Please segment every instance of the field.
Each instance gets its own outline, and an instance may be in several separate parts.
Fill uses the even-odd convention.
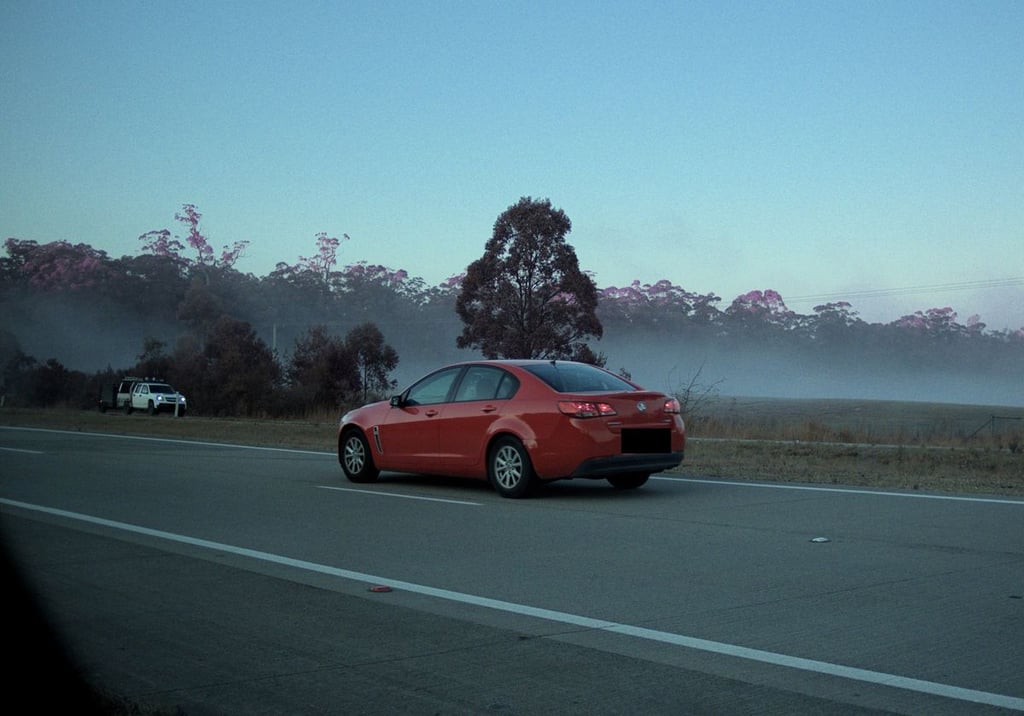
[[[700,412],[688,421],[689,440],[686,459],[678,472],[695,477],[851,485],[877,488],[1017,496],[1024,496],[1024,408],[872,401],[717,398],[700,406]],[[42,427],[78,431],[175,438],[334,452],[336,416],[325,415],[305,420],[273,420],[133,415],[64,409],[21,409],[0,407],[0,426]]]

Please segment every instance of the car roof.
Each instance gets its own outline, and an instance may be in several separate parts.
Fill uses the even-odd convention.
[[[479,359],[463,361],[451,364],[452,366],[459,365],[479,365],[484,364],[489,365],[525,367],[533,365],[554,364],[589,365],[578,361],[546,359]]]

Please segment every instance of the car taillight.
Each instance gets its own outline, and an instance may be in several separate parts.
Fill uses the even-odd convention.
[[[588,418],[613,416],[618,414],[610,404],[585,401],[559,401],[558,405],[561,412],[566,415],[577,418]]]
[[[681,408],[680,404],[678,400],[673,398],[669,398],[664,402],[663,412],[667,414],[681,414]]]

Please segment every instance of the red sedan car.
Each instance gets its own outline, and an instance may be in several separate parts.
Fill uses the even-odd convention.
[[[627,489],[641,487],[651,474],[680,465],[684,455],[685,431],[678,400],[659,392],[648,391],[614,374],[588,364],[564,361],[505,360],[456,363],[432,372],[392,399],[367,405],[343,415],[338,434],[338,458],[345,475],[353,482],[372,482],[381,470],[487,479],[503,497],[522,497],[539,481],[578,478],[606,479],[616,488]]]

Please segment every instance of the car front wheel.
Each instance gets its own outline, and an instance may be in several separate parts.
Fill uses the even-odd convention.
[[[648,481],[649,475],[645,474],[628,474],[613,476],[608,478],[609,483],[614,487],[618,489],[635,489],[643,485]]]
[[[374,464],[369,445],[361,431],[353,429],[343,435],[339,445],[339,459],[344,473],[351,482],[360,483],[373,482],[378,477],[379,473]]]
[[[512,437],[502,437],[497,440],[490,451],[488,463],[488,478],[495,490],[503,497],[514,498],[524,497],[528,494],[535,480],[535,476],[528,453],[520,441]]]

